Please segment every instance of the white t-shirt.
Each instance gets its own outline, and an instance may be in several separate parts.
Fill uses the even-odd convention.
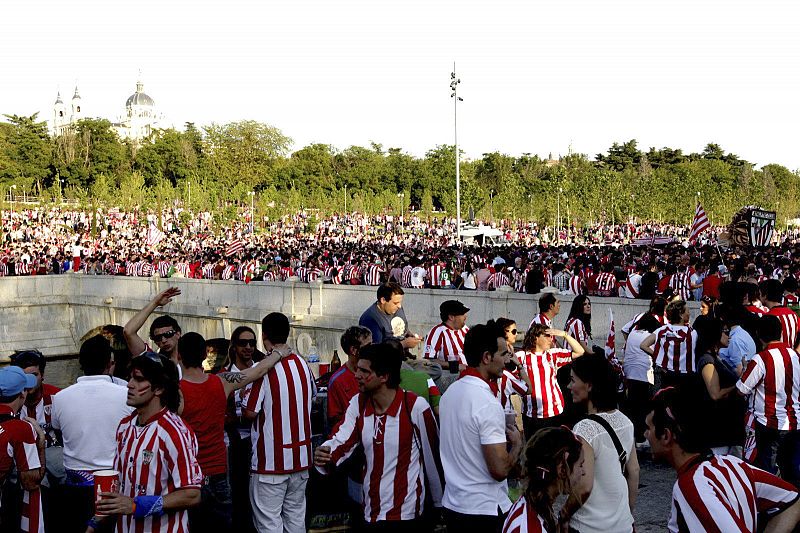
[[[424,268],[420,267],[414,267],[411,272],[411,286],[415,288],[421,288],[424,286],[424,282],[427,272]]]
[[[465,376],[448,387],[440,402],[440,454],[446,482],[442,503],[445,508],[464,514],[497,516],[499,507],[504,514],[513,505],[508,496],[507,481],[496,481],[491,475],[483,455],[482,445],[506,443],[505,418],[502,407],[485,381],[474,376]]]
[[[473,290],[477,289],[476,280],[474,273],[463,272],[461,275],[464,281],[463,287],[466,289],[471,289]]]
[[[62,431],[64,444],[63,453],[65,468],[73,470],[92,471],[112,468],[116,445],[116,433],[120,420],[132,413],[132,408],[126,405],[127,395],[127,387],[118,385],[109,375],[80,376],[75,384],[70,386],[57,393],[52,399],[52,426]]]
[[[627,482],[621,471],[618,455],[612,439],[604,428],[594,421],[583,419],[575,425],[574,432],[590,444],[594,452],[594,481],[591,493],[586,502],[571,517],[569,526],[583,533],[631,533],[634,521],[629,506]],[[607,413],[597,413],[611,425],[629,457],[632,453],[636,453],[634,446],[633,423],[617,409]]]
[[[625,348],[623,365],[625,378],[654,384],[654,377],[652,357],[641,349],[640,345],[651,333],[646,330],[634,330],[629,334]]]

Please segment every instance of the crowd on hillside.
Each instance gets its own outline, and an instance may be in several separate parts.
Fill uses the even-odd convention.
[[[257,231],[250,232],[249,213],[243,210],[241,220],[221,229],[213,224],[211,213],[188,214],[179,209],[164,210],[160,218],[151,213],[65,211],[55,208],[3,212],[3,248],[0,260],[0,276],[75,273],[91,275],[156,276],[230,280],[315,282],[375,286],[391,280],[406,288],[429,288],[475,290],[508,290],[535,294],[549,287],[563,293],[646,298],[670,288],[686,300],[702,298],[703,279],[718,274],[757,281],[772,277],[783,280],[787,273],[800,276],[800,252],[795,246],[798,236],[794,233],[776,234],[774,246],[761,250],[719,249],[715,238],[724,228],[713,227],[691,246],[686,239],[689,227],[655,224],[605,225],[563,228],[555,239],[553,229],[530,223],[502,221],[497,224],[506,244],[464,245],[455,241],[455,220],[384,216],[370,217],[358,214],[336,215],[320,219],[304,211],[274,221],[262,220]]]

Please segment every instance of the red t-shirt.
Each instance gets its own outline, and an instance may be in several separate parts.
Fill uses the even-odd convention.
[[[227,401],[221,379],[217,375],[209,374],[207,380],[202,383],[195,383],[184,380],[180,380],[180,386],[183,396],[184,405],[181,417],[195,434],[198,442],[198,450],[197,459],[204,476],[222,474],[227,471],[227,455],[224,440],[224,424]]]
[[[328,418],[334,432],[339,422],[343,419],[349,403],[352,398],[359,392],[355,374],[344,365],[332,375],[329,381],[328,390]]]
[[[716,274],[712,274],[705,277],[703,281],[703,295],[706,296],[719,300],[720,296],[719,288],[723,280]]]

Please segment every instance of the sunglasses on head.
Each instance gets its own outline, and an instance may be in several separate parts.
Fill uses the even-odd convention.
[[[164,366],[161,355],[155,352],[149,351],[145,351],[139,356],[145,358],[157,364],[162,367]]]
[[[168,339],[173,337],[177,332],[174,330],[170,330],[159,334],[157,334],[151,335],[150,339],[155,342],[159,342],[163,339]]]
[[[254,347],[255,347],[257,343],[256,339],[237,339],[235,342],[236,346],[243,347],[249,346]]]
[[[40,360],[44,358],[43,354],[37,350],[23,350],[25,351],[16,352],[10,356],[10,360],[13,362],[23,359],[30,358]]]

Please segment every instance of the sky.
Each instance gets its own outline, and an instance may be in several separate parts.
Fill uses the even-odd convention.
[[[571,151],[593,156],[618,142],[636,139],[641,149],[667,146],[699,153],[709,141],[759,166],[775,163],[800,170],[800,150],[794,133],[800,121],[800,3],[795,1],[629,0],[481,0],[322,0],[262,1],[148,0],[2,0],[0,12],[0,113],[27,115],[37,112],[49,121],[57,90],[68,103],[77,82],[86,115],[114,120],[121,115],[139,77],[168,122],[180,128],[186,120],[202,125],[251,119],[273,125],[294,140],[293,150],[319,141],[341,149],[373,142],[421,157],[435,146],[454,143],[454,106],[449,87],[454,61],[459,79],[458,142],[466,157],[476,159],[484,153],[559,155]]]

